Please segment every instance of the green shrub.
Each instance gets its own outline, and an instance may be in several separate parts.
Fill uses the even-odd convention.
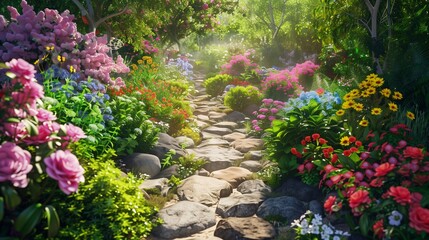
[[[157,225],[160,221],[155,216],[157,211],[155,207],[150,206],[145,199],[143,193],[139,188],[141,181],[132,175],[125,175],[115,166],[114,162],[105,157],[88,161],[85,175],[86,179],[85,183],[80,185],[79,192],[66,198],[54,199],[61,216],[68,216],[62,219],[59,239],[141,239],[147,237],[150,233],[153,227]]]
[[[245,87],[239,86],[230,89],[225,96],[224,103],[225,105],[235,111],[243,112],[246,108],[247,107],[253,104],[258,105],[259,105],[262,99],[262,95],[256,87],[250,86]]]
[[[322,105],[315,100],[311,100],[306,106],[299,108],[296,107],[287,112],[280,112],[279,115],[282,119],[278,120],[274,120],[271,127],[266,130],[267,134],[264,135],[264,139],[266,150],[269,160],[279,163],[277,164],[283,174],[288,175],[293,175],[297,173],[297,168],[299,164],[297,157],[291,153],[291,149],[295,148],[302,152],[303,146],[299,141],[305,137],[310,136],[315,133],[318,133],[330,143],[334,146],[339,138],[339,134],[344,132],[344,128],[342,127],[342,123],[337,121],[335,115],[324,115],[326,114]]]
[[[159,128],[155,127],[153,123],[149,119],[150,116],[146,114],[144,104],[134,97],[125,95],[114,97],[111,102],[111,108],[114,119],[110,123],[110,128],[116,129],[117,133],[117,138],[114,143],[114,147],[118,155],[126,155],[135,152],[146,152],[152,148],[156,143],[158,139]]]
[[[211,78],[206,79],[204,82],[204,86],[206,89],[207,94],[208,94],[213,97],[217,96],[222,95],[226,86],[231,83],[233,79],[230,75],[225,74],[221,74],[215,76]]]
[[[190,127],[185,127],[173,135],[175,137],[181,136],[185,136],[190,138],[194,141],[195,145],[201,144],[202,138],[198,129],[194,129]]]
[[[203,166],[203,165],[207,163],[206,160],[200,158],[196,158],[194,154],[190,154],[183,157],[178,158],[178,159],[173,161],[173,164],[177,164],[179,166],[177,170],[178,176],[176,176],[180,179],[184,179],[194,174],[198,170],[200,170]]]

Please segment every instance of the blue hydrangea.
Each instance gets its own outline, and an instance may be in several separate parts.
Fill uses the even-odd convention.
[[[292,98],[287,101],[285,106],[284,111],[288,112],[295,108],[301,108],[309,104],[311,100],[314,100],[319,103],[323,106],[322,114],[327,115],[329,110],[333,109],[335,105],[340,105],[342,101],[338,94],[339,93],[334,92],[334,93],[327,91],[320,95],[317,92],[313,91],[309,91],[307,92],[301,92],[301,94],[296,98]]]

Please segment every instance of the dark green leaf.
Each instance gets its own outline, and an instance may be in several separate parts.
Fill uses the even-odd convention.
[[[43,212],[42,204],[38,203],[31,205],[22,211],[18,216],[14,224],[14,226],[15,230],[25,236],[26,235],[30,233],[33,229],[39,222],[42,216]]]
[[[359,224],[360,230],[362,234],[362,235],[367,236],[369,231],[369,223],[368,214],[364,213],[364,215],[363,213],[359,220]]]
[[[7,186],[3,186],[1,189],[4,199],[6,209],[11,210],[15,209],[21,202],[21,199],[17,192],[14,188]]]
[[[60,226],[60,222],[59,217],[56,210],[53,206],[49,205],[45,207],[45,214],[47,218],[48,230],[48,237],[52,237],[56,236],[59,230]]]

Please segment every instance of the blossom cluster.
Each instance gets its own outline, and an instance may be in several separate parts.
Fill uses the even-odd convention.
[[[262,100],[262,104],[260,107],[258,111],[252,112],[255,117],[255,118],[252,122],[252,127],[254,131],[259,132],[260,132],[271,126],[271,122],[276,119],[276,116],[279,111],[285,106],[284,102],[271,99],[264,99]]]
[[[267,97],[273,98],[277,100],[286,100],[290,98],[296,97],[300,91],[304,88],[299,84],[298,76],[292,75],[290,71],[286,69],[280,71],[276,72],[270,72],[268,76],[262,81],[261,86],[263,91]]]
[[[193,65],[192,65],[187,57],[179,57],[176,59],[169,59],[169,60],[166,66],[175,67],[179,70],[181,74],[189,80],[192,80],[193,78]]]
[[[320,214],[315,214],[310,211],[309,210],[298,219],[296,219],[291,223],[291,227],[295,228],[297,235],[300,235],[301,239],[308,237],[308,239],[336,240],[347,239],[350,235],[348,232],[337,230],[330,224],[324,224],[322,220],[323,220]]]
[[[304,61],[306,62],[299,64],[301,63],[296,64],[294,68],[291,70],[291,74],[299,77],[302,76],[313,76],[315,72],[319,67],[320,66],[316,64],[311,61]]]
[[[73,22],[74,18],[68,11],[59,14],[57,10],[46,9],[36,14],[31,6],[29,6],[25,0],[20,3],[24,13],[19,14],[18,10],[12,7],[8,7],[11,17],[10,23],[2,16],[0,16],[0,40],[3,44],[0,47],[0,56],[3,61],[8,61],[14,58],[21,58],[31,62],[39,62],[49,57],[54,64],[57,64],[66,69],[73,69],[80,74],[81,78],[91,77],[100,80],[101,82],[119,87],[123,86],[123,80],[119,77],[112,81],[111,73],[125,73],[130,70],[124,63],[122,58],[119,55],[115,62],[109,55],[110,49],[107,44],[107,36],[97,37],[94,32],[89,33],[84,35],[78,32],[76,24]]]
[[[44,96],[43,88],[35,79],[35,71],[34,66],[21,59],[13,59],[5,64],[9,67],[7,74],[11,79],[9,84],[3,84],[0,89],[0,162],[0,182],[10,181],[14,187],[22,188],[26,188],[29,183],[28,175],[33,168],[32,159],[39,157],[43,159],[46,166],[46,173],[52,178],[58,181],[59,187],[64,193],[69,194],[77,191],[79,183],[84,181],[83,169],[80,165],[78,159],[66,148],[70,143],[75,142],[82,138],[86,137],[84,132],[80,128],[70,124],[61,125],[56,122],[56,116],[51,112],[40,107],[39,103]],[[47,146],[50,151],[41,153],[37,151],[30,153],[29,148],[42,149]],[[61,148],[58,150],[53,146]]]
[[[232,56],[229,62],[221,66],[222,71],[220,72],[223,74],[228,74],[232,76],[239,76],[244,73],[258,68],[258,64],[254,63],[253,63],[251,59],[249,59],[249,54],[238,54],[240,55],[236,55]]]
[[[337,92],[331,93],[333,92],[326,91],[322,89],[317,89],[319,90],[304,92],[306,91],[301,92],[297,98],[291,98],[286,102],[285,106],[284,111],[289,112],[295,108],[299,109],[309,104],[310,101],[313,100],[320,104],[323,108],[323,113],[325,116],[337,106],[335,105],[340,105],[342,101]]]

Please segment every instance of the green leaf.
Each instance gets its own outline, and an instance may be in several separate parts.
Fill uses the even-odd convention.
[[[369,223],[368,214],[365,213],[360,217],[359,222],[360,230],[362,234],[362,235],[367,236],[369,229]]]
[[[15,189],[11,187],[7,186],[3,186],[1,189],[3,195],[6,208],[6,209],[11,210],[15,209],[21,202],[21,199]]]
[[[346,167],[348,169],[355,169],[356,167],[356,165],[354,161],[353,161],[348,157],[341,154],[338,154],[339,161],[340,161],[342,165]]]
[[[31,205],[22,211],[17,218],[14,225],[15,230],[25,236],[26,235],[30,233],[33,229],[39,222],[42,216],[43,212],[42,204],[41,203],[37,203]]]
[[[38,133],[38,127],[32,122],[28,120],[24,120],[21,122],[23,122],[26,128],[30,135],[30,136],[34,136],[38,135],[39,131]]]
[[[49,205],[45,207],[45,214],[47,218],[48,230],[48,237],[52,237],[56,236],[59,230],[60,226],[60,222],[59,217],[56,210],[53,206]]]
[[[5,122],[12,123],[19,123],[21,120],[17,118],[9,118],[5,120],[7,121]]]
[[[65,111],[66,116],[69,117],[75,117],[77,115],[73,110],[67,109]]]

